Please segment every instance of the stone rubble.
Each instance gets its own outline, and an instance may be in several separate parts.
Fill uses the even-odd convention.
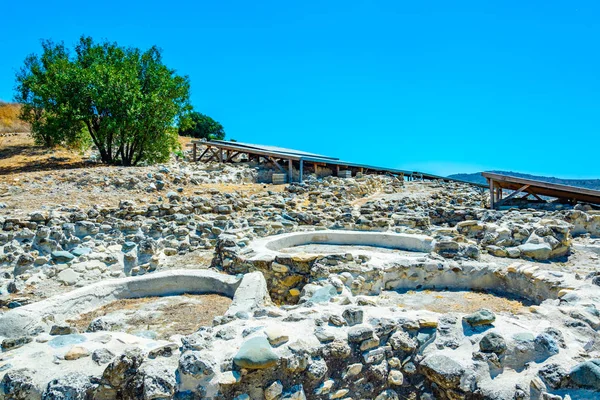
[[[485,209],[486,196],[480,189],[456,183],[401,182],[393,177],[368,175],[361,178],[309,177],[302,183],[292,183],[279,190],[269,185],[258,191],[244,190],[244,186],[267,180],[272,172],[255,163],[234,165],[174,163],[164,166],[70,171],[33,180],[29,185],[58,189],[61,183],[93,192],[110,191],[123,194],[117,206],[64,204],[21,213],[7,206],[0,215],[0,318],[48,297],[59,296],[95,283],[170,270],[170,260],[199,253],[210,255],[203,265],[189,265],[232,275],[261,273],[272,302],[251,311],[234,309],[189,336],[175,335],[167,341],[124,333],[108,327],[109,319],[95,319],[87,331],[81,333],[64,321],[42,321],[49,329],[0,339],[0,400],[9,399],[348,399],[559,399],[600,398],[600,313],[598,307],[600,212],[585,206],[499,211]],[[323,254],[282,252],[274,257],[258,257],[252,245],[259,239],[288,233],[333,230],[421,235],[431,238],[431,251],[382,255],[371,249]],[[487,290],[499,296],[513,296],[527,301],[526,312],[494,313],[484,304],[472,313],[413,310],[403,306],[379,307],[378,296],[388,290]],[[588,257],[589,267],[567,264],[581,255]],[[243,287],[238,296],[250,296],[253,288]],[[234,190],[219,190],[219,185],[240,185]],[[19,188],[7,192],[19,197]]]

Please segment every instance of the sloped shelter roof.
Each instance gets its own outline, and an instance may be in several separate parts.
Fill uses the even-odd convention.
[[[584,188],[529,179],[522,178],[494,173],[484,172],[482,174],[488,181],[491,187],[529,193],[535,195],[552,197],[572,202],[585,202],[595,204],[600,204],[600,191]]]

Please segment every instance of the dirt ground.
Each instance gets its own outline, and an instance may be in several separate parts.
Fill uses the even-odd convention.
[[[117,206],[121,200],[131,200],[141,203],[157,203],[169,190],[149,193],[143,190],[134,190],[99,184],[83,185],[76,183],[82,177],[96,179],[135,176],[142,177],[149,173],[155,173],[158,167],[129,167],[107,166],[86,161],[89,154],[80,154],[65,148],[46,149],[35,145],[32,138],[27,134],[18,134],[14,136],[0,136],[0,202],[7,206],[0,214],[9,214],[14,217],[47,207],[63,205],[75,206],[87,209],[93,204],[110,207]],[[250,183],[244,184],[217,183],[219,184],[182,185],[182,196],[203,195],[215,189],[223,193],[240,192],[250,195],[267,190],[278,192],[284,190],[284,185],[276,186]],[[188,144],[194,139],[180,136],[180,143],[183,149],[188,149]]]
[[[164,259],[158,269],[158,270],[181,269],[205,269],[210,266],[214,255],[214,250],[197,250],[181,255],[178,254]]]
[[[46,171],[60,169],[65,169],[80,168],[85,166],[83,154],[78,154],[70,150],[60,147],[53,149],[48,149],[41,146],[37,146],[30,135],[26,133],[19,133],[13,136],[4,136],[0,137],[0,181],[9,181],[15,178],[17,174],[34,171]]]
[[[76,320],[67,321],[81,332],[85,332],[91,321],[96,318],[113,314],[123,314],[122,320],[126,326],[125,330],[129,333],[133,333],[141,331],[155,331],[161,339],[167,339],[174,334],[188,335],[196,331],[203,326],[211,326],[213,318],[224,314],[233,300],[224,296],[212,294],[205,295],[190,295],[163,297],[151,297],[132,299],[124,299],[112,302],[91,312],[83,314]]]
[[[90,150],[84,153],[62,147],[58,147],[50,149],[35,144],[33,138],[27,133],[18,133],[8,136],[0,136],[0,181],[14,181],[18,174],[36,171],[52,171],[65,169],[88,168],[101,165],[87,162],[85,161],[91,154]],[[193,138],[179,136],[179,141],[183,150],[187,149]]]
[[[443,291],[424,290],[420,291],[414,291],[400,292],[386,291],[381,294],[376,300],[379,306],[391,306],[415,310],[424,309],[434,312],[441,313],[451,312],[466,313],[472,313],[484,307],[489,309],[497,313],[505,313],[516,314],[526,312],[528,304],[518,300],[492,294],[472,291]]]

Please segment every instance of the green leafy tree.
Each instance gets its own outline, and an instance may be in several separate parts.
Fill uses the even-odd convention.
[[[64,90],[61,89],[70,66],[67,51],[63,44],[55,44],[49,41],[42,41],[43,53],[41,57],[32,54],[26,58],[24,65],[17,74],[17,94],[14,98],[22,104],[20,119],[31,124],[31,133],[37,144],[49,147],[75,141],[82,128],[81,122],[68,119],[64,112],[65,104]]]
[[[189,79],[177,75],[163,64],[160,51],[155,46],[144,52],[135,48],[125,48],[109,42],[95,43],[88,37],[82,37],[72,55],[62,43],[58,44],[48,41],[42,42],[43,52],[41,56],[30,55],[17,75],[16,100],[24,104],[21,118],[30,123],[35,139],[49,146],[75,141],[83,133],[90,139],[99,151],[102,161],[108,164],[135,165],[142,161],[151,163],[165,161],[178,146],[176,123],[189,112]]]
[[[188,120],[184,123],[180,124],[179,130],[179,134],[183,136],[188,136],[196,138],[211,140],[223,140],[225,137],[225,132],[223,126],[218,122],[208,116],[198,112],[190,112]]]

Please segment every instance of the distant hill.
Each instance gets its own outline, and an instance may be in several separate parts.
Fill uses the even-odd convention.
[[[537,180],[557,184],[586,188],[596,190],[600,190],[600,179],[564,179],[552,177],[539,176],[515,172],[499,171],[488,171],[488,172],[512,176],[527,179]],[[470,182],[486,184],[487,182],[485,178],[479,173],[473,173],[469,174],[456,174],[450,175],[447,177],[468,181]]]
[[[4,102],[0,100],[0,133],[29,132],[30,128],[28,124],[18,119],[21,107],[20,104],[14,103],[10,103]]]

